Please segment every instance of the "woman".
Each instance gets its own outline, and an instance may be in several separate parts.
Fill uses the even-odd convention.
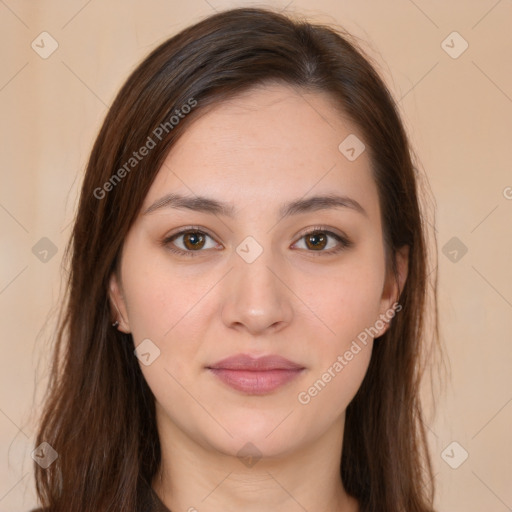
[[[90,155],[70,246],[69,297],[58,338],[53,372],[35,450],[46,463],[35,462],[36,486],[42,507],[50,511],[248,511],[425,512],[433,510],[433,483],[419,396],[426,314],[433,314],[436,333],[435,304],[427,308],[426,239],[408,141],[391,95],[366,57],[349,35],[262,9],[242,8],[221,12],[186,29],[159,46],[133,71],[111,107]]]

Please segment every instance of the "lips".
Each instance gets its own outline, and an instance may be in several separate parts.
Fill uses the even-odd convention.
[[[234,389],[242,392],[246,394],[257,395],[267,394],[283,386],[287,383],[296,378],[306,369],[303,366],[277,355],[272,355],[255,358],[245,354],[240,354],[226,358],[206,368],[217,377],[225,384]]]
[[[271,355],[255,358],[245,354],[239,354],[222,360],[208,367],[212,369],[240,370],[255,371],[284,370],[296,370],[304,368],[300,365],[282,357],[277,355]]]

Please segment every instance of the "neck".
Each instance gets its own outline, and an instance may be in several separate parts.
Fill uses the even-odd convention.
[[[314,510],[318,512],[359,512],[357,501],[346,493],[340,477],[340,466],[343,432],[343,424],[335,423],[332,430],[322,438],[293,452],[270,457],[244,456],[222,453],[212,448],[207,448],[195,442],[173,424],[165,427],[165,436],[159,426],[162,455],[162,464],[152,483],[153,488],[167,508],[171,511],[183,510],[192,512],[202,510],[217,512],[236,509],[252,512],[275,510],[282,512],[295,512],[299,510]]]

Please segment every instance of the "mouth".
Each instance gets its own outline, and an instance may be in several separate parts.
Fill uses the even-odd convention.
[[[306,369],[303,366],[277,355],[273,355],[255,358],[245,354],[240,354],[222,360],[210,366],[206,367],[210,372],[221,380],[225,384],[232,388],[245,394],[254,395],[264,395],[276,390],[299,376]]]

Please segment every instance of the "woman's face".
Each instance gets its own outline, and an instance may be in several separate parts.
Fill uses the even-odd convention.
[[[371,357],[372,337],[384,332],[399,290],[386,271],[382,224],[376,185],[372,177],[368,152],[363,149],[361,132],[351,123],[342,119],[327,96],[299,91],[280,84],[254,89],[218,106],[193,122],[171,152],[152,185],[141,210],[124,243],[119,278],[111,276],[111,297],[120,313],[120,330],[132,333],[144,377],[155,396],[160,435],[179,436],[206,449],[236,455],[249,441],[263,456],[284,455],[314,442],[327,433],[338,437],[343,430],[345,410],[361,384]],[[242,362],[218,363],[228,357],[241,355],[257,358],[272,355],[264,366],[247,368]],[[398,261],[405,276],[405,257]],[[171,193],[184,199],[171,201]],[[285,365],[277,356],[294,364]]]

